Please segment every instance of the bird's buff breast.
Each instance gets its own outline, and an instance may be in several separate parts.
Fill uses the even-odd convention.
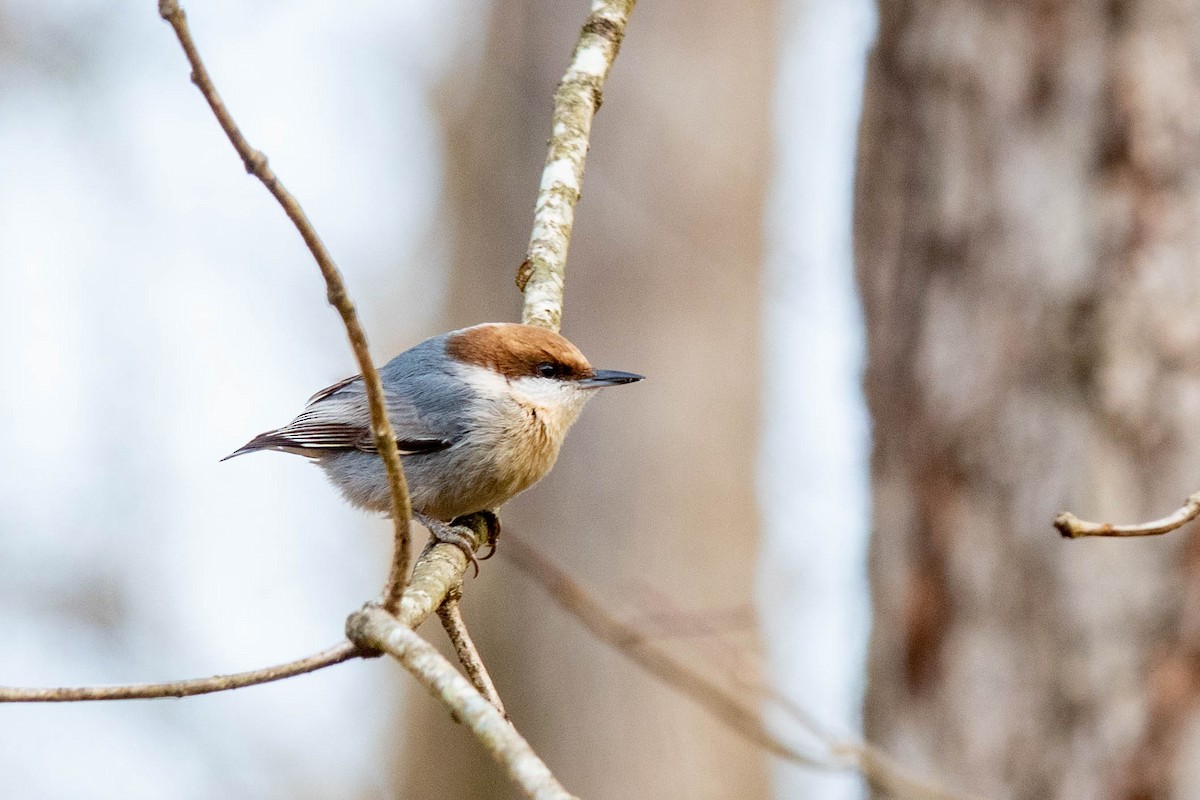
[[[446,521],[475,511],[495,509],[545,476],[555,464],[565,429],[557,430],[538,409],[520,405],[511,412],[490,416],[492,425],[503,425],[504,431],[492,431],[481,425],[447,450],[429,454],[406,456],[402,459],[413,509],[429,516]],[[322,459],[320,463],[330,479],[350,502],[358,506],[383,512],[390,510],[390,495],[382,462],[376,455],[359,452],[345,452]]]

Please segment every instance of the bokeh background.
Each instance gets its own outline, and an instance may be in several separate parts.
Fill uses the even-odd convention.
[[[275,455],[217,462],[249,436],[290,417],[312,391],[355,370],[312,260],[271,197],[245,173],[192,85],[177,42],[152,3],[9,2],[0,3],[0,424],[0,683],[40,685],[155,680],[248,668],[299,656],[338,640],[345,614],[376,592],[386,572],[388,524],[345,507],[309,464]],[[571,256],[564,330],[600,365],[644,372],[651,380],[593,403],[550,479],[508,507],[505,520],[626,615],[676,610],[714,615],[740,649],[770,657],[760,668],[837,727],[856,729],[865,639],[865,413],[857,392],[861,342],[849,260],[850,171],[864,52],[873,14],[865,2],[656,4],[639,7],[599,115]],[[239,3],[198,0],[185,4],[203,56],[237,120],[303,204],[341,264],[380,359],[447,328],[519,315],[513,277],[526,245],[554,90],[587,11],[584,2]],[[356,663],[275,685],[188,701],[0,708],[0,796],[17,798],[512,797],[512,788],[476,744],[394,667]],[[469,585],[464,607],[514,718],[572,790],[592,798],[762,796],[823,779],[826,792],[853,791],[857,783],[786,772],[584,633],[499,558]]]
[[[1200,485],[1200,285],[1195,267],[1200,198],[1200,7],[1172,0],[760,0],[640,4],[604,95],[572,243],[563,330],[600,366],[643,372],[651,379],[593,402],[549,478],[506,508],[505,521],[624,615],[653,627],[691,613],[720,622],[723,646],[666,624],[667,643],[716,673],[728,654],[839,733],[865,734],[917,772],[990,798],[1200,798],[1200,552],[1186,531],[1160,540],[1060,542],[1048,522],[1061,509],[1117,522],[1162,515]],[[250,436],[290,418],[313,391],[355,371],[341,328],[303,244],[268,193],[246,174],[189,79],[179,45],[151,2],[0,0],[0,684],[54,685],[161,680],[253,668],[307,654],[338,641],[346,614],[375,593],[386,575],[390,525],[347,508],[303,460],[270,454],[217,463]],[[435,332],[519,315],[513,277],[526,247],[553,96],[587,6],[526,0],[191,2],[186,7],[212,75],[242,127],[300,199],[341,265],[380,361]],[[0,798],[512,798],[514,789],[474,742],[394,666],[374,660],[227,694],[178,701],[0,707]],[[777,764],[584,633],[499,556],[468,585],[463,607],[514,720],[571,791],[590,798],[864,798],[860,780]],[[803,745],[804,733],[772,714],[780,733]]]

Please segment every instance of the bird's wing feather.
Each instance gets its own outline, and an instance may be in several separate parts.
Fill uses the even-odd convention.
[[[327,398],[343,389],[348,387],[361,379],[361,375],[353,375],[337,382],[315,393],[306,403],[306,408],[316,403]]]
[[[332,385],[315,394],[297,417],[281,428],[260,434],[226,458],[260,450],[269,449],[310,454],[340,450],[355,450],[371,453],[378,452],[370,424],[370,415],[360,376],[353,376]],[[435,425],[411,403],[389,394],[388,409],[401,455],[414,455],[431,453],[450,448],[458,438],[456,431]]]

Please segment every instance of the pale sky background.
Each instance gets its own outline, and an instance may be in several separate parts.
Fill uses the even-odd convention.
[[[177,42],[151,1],[0,0],[0,437],[0,684],[83,684],[155,680],[253,668],[307,654],[337,641],[345,617],[385,575],[389,526],[348,509],[302,459],[280,459],[272,470],[217,460],[319,387],[354,371],[342,331],[304,246],[268,193],[248,178],[193,86]],[[850,178],[863,56],[874,22],[869,0],[794,0],[781,4],[781,64],[775,93],[778,166],[768,205],[764,322],[768,361],[760,476],[764,531],[759,593],[772,633],[766,649],[778,685],[835,727],[854,731],[858,722],[868,611],[864,566],[867,519],[867,421],[859,390],[863,340],[850,263]],[[298,196],[342,266],[378,353],[391,353],[437,331],[447,256],[433,249],[443,150],[430,88],[478,48],[485,2],[192,1],[186,7],[214,79],[249,137]],[[385,797],[388,777],[369,766],[401,744],[392,725],[409,684],[400,671],[356,662],[283,683],[193,700],[0,707],[0,796],[18,798]],[[777,796],[847,799],[862,795],[857,781],[779,768]],[[399,310],[371,302],[370,288],[387,283],[389,296],[421,298]]]

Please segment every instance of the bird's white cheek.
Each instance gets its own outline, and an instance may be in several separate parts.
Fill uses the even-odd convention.
[[[513,380],[513,388],[524,401],[536,407],[546,418],[547,425],[561,434],[565,434],[566,430],[578,417],[591,393],[569,382],[543,378],[529,377]]]

